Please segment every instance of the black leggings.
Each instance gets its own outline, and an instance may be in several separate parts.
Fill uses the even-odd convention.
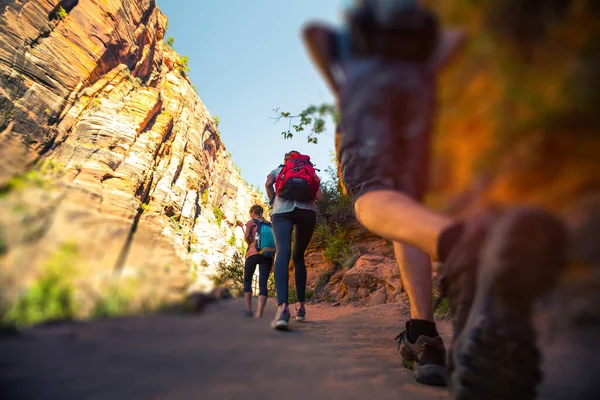
[[[297,298],[298,302],[304,302],[305,298],[306,282],[307,274],[304,256],[305,251],[311,239],[316,223],[316,212],[309,210],[296,208],[292,211],[287,213],[275,214],[271,217],[277,251],[274,270],[278,304],[288,303],[288,287],[289,273],[288,268],[291,255],[294,265],[294,270]],[[295,240],[295,245],[292,254],[291,243],[293,226],[296,225]]]
[[[259,254],[256,254],[249,257],[245,260],[244,273],[244,293],[252,293],[252,283],[255,270],[257,265],[259,265],[259,294],[262,296],[268,296],[268,280],[273,262],[272,258],[265,257]]]

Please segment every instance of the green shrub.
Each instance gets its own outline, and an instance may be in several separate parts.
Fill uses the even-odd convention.
[[[274,273],[271,273],[269,276],[267,284],[268,294],[268,296],[272,298],[276,297],[276,288],[275,284]]]
[[[335,247],[337,243],[329,243],[333,240],[336,241],[338,236],[347,231],[352,227],[356,225],[356,219],[353,207],[352,202],[349,196],[343,193],[336,171],[329,166],[326,171],[329,178],[323,182],[321,186],[323,197],[321,201],[317,202],[317,223],[313,237],[317,245],[325,247]]]
[[[173,216],[172,215],[169,219],[173,227],[176,232],[181,232],[182,230],[182,226],[181,226],[179,221]]]
[[[213,209],[213,212],[216,219],[218,225],[220,226],[222,222],[224,214],[219,206],[215,206]]]
[[[232,234],[232,235],[228,241],[228,243],[230,246],[234,246],[236,242],[236,238],[235,234]]]
[[[224,286],[228,287],[232,294],[239,295],[243,292],[244,264],[244,259],[242,254],[237,250],[229,261],[221,261],[217,266],[214,278],[214,283],[218,286]]]
[[[14,176],[4,185],[0,189],[0,196],[4,196],[13,191],[17,191],[33,187],[49,189],[54,184],[56,180],[62,176],[64,172],[64,165],[63,165],[52,160],[44,160],[36,165],[28,171],[22,174]]]
[[[291,304],[296,303],[297,301],[297,293],[295,289],[291,287],[289,287],[288,292],[288,303]]]
[[[208,190],[206,189],[202,192],[201,197],[202,204],[208,204]]]
[[[55,15],[57,19],[62,20],[66,19],[68,15],[68,12],[61,6],[59,6],[57,10]]]
[[[171,36],[169,36],[166,40],[166,44],[171,47],[173,47],[174,43],[175,43],[175,39]]]
[[[75,272],[78,250],[75,244],[63,244],[48,260],[44,266],[44,270],[38,281],[31,285],[28,289],[6,313],[5,318],[7,322],[20,326],[30,325],[50,320],[72,319],[78,310],[74,298],[74,289],[72,283],[72,276]]]
[[[189,58],[186,56],[184,56],[180,58],[180,71],[184,74],[185,74],[189,73],[190,69],[189,64]]]
[[[336,266],[347,268],[351,266],[356,261],[357,257],[356,251],[352,247],[353,243],[342,230],[338,230],[327,239],[324,253],[324,257]]]
[[[120,290],[116,287],[111,287],[107,294],[99,301],[95,305],[91,315],[94,318],[99,318],[108,317],[125,314],[129,309],[130,300],[128,295],[124,294],[122,290]]]

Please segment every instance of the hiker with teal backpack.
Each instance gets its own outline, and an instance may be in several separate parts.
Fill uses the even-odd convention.
[[[248,315],[252,317],[252,283],[257,264],[259,267],[259,296],[256,317],[262,318],[268,295],[267,285],[275,253],[275,244],[271,224],[263,216],[263,208],[259,205],[253,205],[250,209],[250,214],[251,220],[246,223],[245,236],[245,240],[248,245],[244,269],[244,293],[246,308]]]
[[[310,241],[316,225],[316,207],[315,200],[320,200],[322,196],[319,179],[309,156],[303,155],[296,151],[291,151],[285,155],[284,163],[269,174],[265,185],[267,193],[273,207],[271,215],[277,251],[274,268],[278,307],[275,318],[271,324],[274,329],[281,330],[287,330],[290,317],[288,298],[289,262],[291,257],[293,261],[297,298],[296,321],[306,321],[305,296],[307,272],[304,257],[305,251]],[[292,232],[295,225],[294,248],[292,252]]]

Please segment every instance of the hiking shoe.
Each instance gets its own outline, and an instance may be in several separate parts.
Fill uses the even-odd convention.
[[[421,383],[429,385],[442,386],[446,386],[446,375],[445,364],[446,352],[442,338],[438,335],[434,337],[429,337],[421,334],[414,343],[410,342],[408,335],[408,321],[407,324],[407,329],[394,338],[399,341],[398,346],[402,359],[403,366],[414,370],[416,380]]]
[[[531,323],[532,306],[535,300],[546,293],[554,286],[565,263],[567,241],[565,229],[559,219],[543,211],[530,208],[521,208],[502,214],[485,233],[485,240],[479,240],[469,234],[455,247],[456,256],[451,255],[446,266],[451,271],[446,281],[449,300],[453,315],[455,331],[454,341],[448,358],[449,388],[453,399],[535,399],[536,388],[541,379],[540,365],[540,355],[536,345],[536,336]],[[471,264],[477,260],[476,268]]]
[[[288,307],[286,306],[283,310],[279,310],[276,312],[275,319],[273,320],[271,324],[272,328],[276,329],[277,330],[288,330],[288,328],[289,320],[291,316]]]
[[[296,310],[296,320],[300,322],[304,322],[306,319],[306,312],[304,308],[300,308]]]

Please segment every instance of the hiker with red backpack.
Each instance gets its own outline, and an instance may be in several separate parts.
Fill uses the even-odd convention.
[[[244,268],[244,294],[247,314],[251,317],[253,315],[252,310],[252,282],[257,264],[259,267],[259,293],[258,304],[256,314],[256,318],[262,318],[268,295],[267,285],[275,253],[275,247],[271,224],[263,216],[263,207],[259,205],[253,205],[250,209],[250,214],[251,220],[246,223],[245,236],[244,238],[248,246]]]
[[[291,151],[284,156],[284,163],[270,173],[267,178],[265,187],[273,209],[271,215],[277,253],[274,269],[278,306],[275,318],[271,324],[274,329],[287,331],[290,317],[288,298],[289,262],[291,257],[293,261],[297,298],[296,321],[306,321],[305,296],[307,274],[304,256],[305,251],[310,241],[316,225],[316,207],[315,200],[320,200],[322,196],[319,180],[309,156],[303,155],[296,151]],[[296,227],[294,241],[295,245],[292,252],[292,229]]]

